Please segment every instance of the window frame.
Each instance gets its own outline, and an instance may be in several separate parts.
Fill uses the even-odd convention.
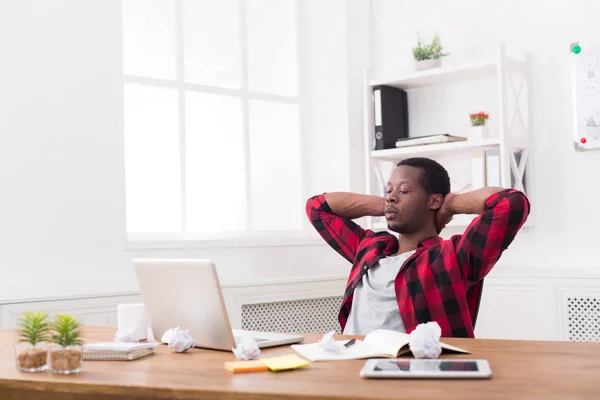
[[[180,206],[181,216],[180,233],[131,233],[126,229],[126,250],[145,249],[175,249],[217,247],[238,247],[312,245],[322,242],[310,227],[308,220],[304,218],[300,229],[287,231],[256,231],[252,229],[252,198],[251,189],[249,105],[251,100],[266,101],[297,105],[299,110],[300,158],[300,176],[301,192],[304,197],[301,202],[308,197],[305,172],[308,162],[306,151],[305,126],[306,110],[304,97],[302,61],[304,52],[302,34],[302,1],[292,0],[295,8],[296,30],[297,97],[257,92],[248,90],[248,85],[247,0],[238,0],[239,15],[242,85],[240,89],[229,88],[185,82],[185,56],[183,0],[174,0],[175,15],[176,73],[175,80],[147,77],[127,74],[123,71],[123,89],[129,84],[173,89],[177,91],[178,103],[178,131],[179,135],[181,202]],[[246,230],[201,234],[187,232],[186,165],[187,152],[186,143],[186,92],[196,92],[231,96],[241,99],[243,110],[243,131],[245,158],[246,207]]]

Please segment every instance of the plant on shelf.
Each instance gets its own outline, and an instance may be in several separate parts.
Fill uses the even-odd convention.
[[[15,347],[16,359],[16,365],[19,370],[26,372],[38,372],[44,370],[47,364],[47,342],[50,330],[50,324],[47,313],[39,311],[25,311],[18,320],[18,342]]]
[[[69,314],[58,314],[52,325],[53,334],[49,340],[56,345],[50,349],[49,360],[50,368],[54,373],[65,374],[70,374],[79,372],[82,364],[82,342],[80,338],[80,323],[77,317]]]
[[[489,114],[482,111],[481,111],[477,113],[472,113],[470,114],[470,118],[472,126],[484,126],[489,118]]]
[[[441,65],[441,58],[450,54],[448,53],[444,53],[439,34],[436,33],[432,41],[429,45],[423,43],[421,37],[417,35],[417,46],[412,49],[416,64],[418,70],[440,67]]]
[[[487,126],[487,122],[489,118],[489,114],[483,111],[478,112],[470,114],[471,128],[468,137],[471,140],[480,140],[489,137],[489,130]]]

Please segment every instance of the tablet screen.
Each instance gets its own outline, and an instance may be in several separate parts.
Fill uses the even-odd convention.
[[[374,371],[402,371],[406,372],[447,371],[478,371],[478,365],[476,361],[463,361],[441,360],[424,360],[416,359],[414,360],[404,360],[400,361],[390,360],[384,360],[378,361],[374,368]]]

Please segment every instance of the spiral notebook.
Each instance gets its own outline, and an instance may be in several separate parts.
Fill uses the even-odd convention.
[[[83,360],[94,361],[129,361],[138,359],[150,355],[154,353],[154,348],[160,343],[130,343],[108,342],[101,342],[88,344],[83,346]]]

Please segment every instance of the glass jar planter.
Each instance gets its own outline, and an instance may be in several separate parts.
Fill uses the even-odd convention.
[[[51,372],[58,374],[75,374],[81,371],[83,358],[82,350],[82,346],[75,345],[66,347],[55,345],[50,348],[48,354],[48,366]]]
[[[48,347],[47,343],[38,343],[34,345],[27,342],[22,342],[15,345],[15,360],[17,369],[23,372],[40,372],[45,370],[47,366],[48,354]]]

